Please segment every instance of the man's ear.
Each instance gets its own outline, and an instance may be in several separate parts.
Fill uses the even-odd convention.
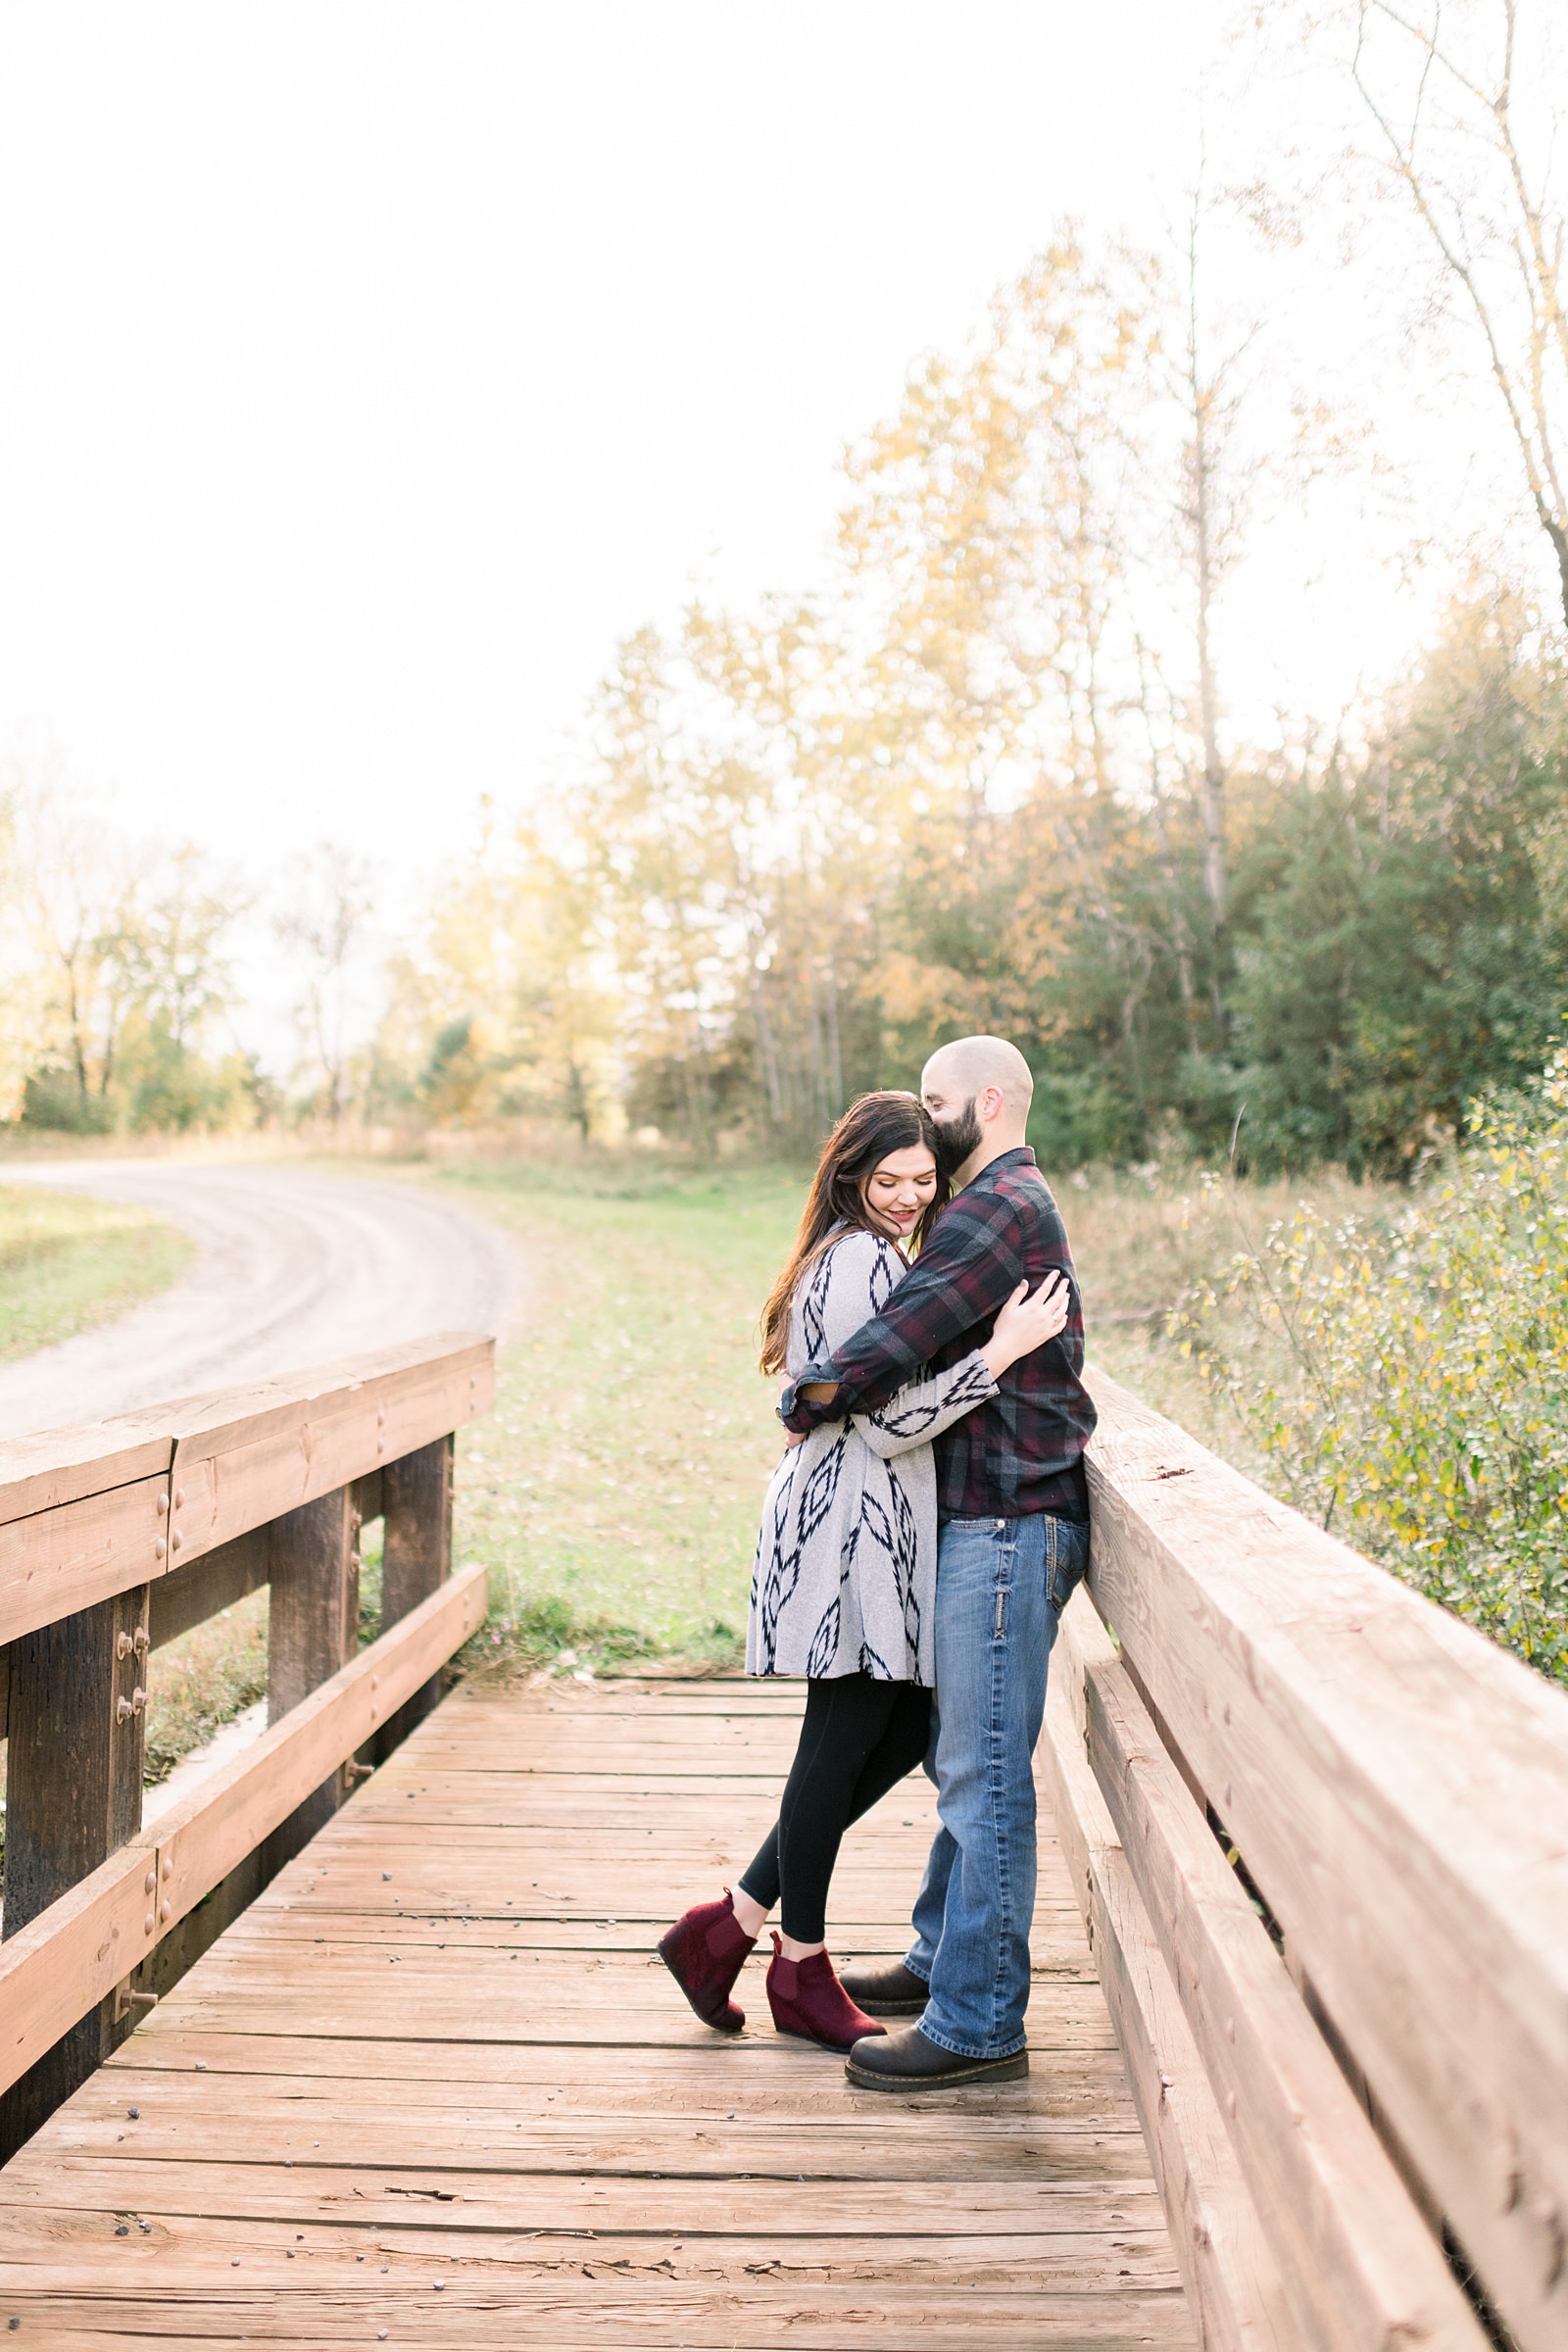
[[[1004,1108],[1004,1099],[1001,1090],[993,1086],[982,1090],[980,1100],[980,1115],[983,1121],[990,1121],[1001,1115]]]

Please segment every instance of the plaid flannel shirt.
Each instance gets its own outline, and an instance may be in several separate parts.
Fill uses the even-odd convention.
[[[808,1366],[780,1400],[780,1419],[802,1435],[824,1422],[879,1407],[917,1373],[953,1366],[989,1338],[997,1312],[1022,1278],[1034,1289],[1054,1270],[1066,1274],[1072,1295],[1069,1321],[1060,1336],[1009,1367],[994,1396],[934,1441],[940,1519],[1042,1514],[1087,1520],[1087,1492],[1081,1457],[1096,1421],[1096,1410],[1081,1379],[1085,1348],[1081,1300],[1065,1230],[1056,1203],[1028,1148],[1018,1148],[991,1162],[940,1214],[914,1265],[900,1281],[883,1313],[867,1322],[835,1356]],[[798,1389],[809,1383],[837,1383],[837,1395],[825,1404],[802,1400]]]

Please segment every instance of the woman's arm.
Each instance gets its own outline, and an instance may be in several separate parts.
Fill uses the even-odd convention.
[[[978,1349],[956,1366],[908,1384],[877,1411],[851,1416],[850,1425],[879,1456],[889,1459],[930,1441],[997,1393],[998,1381]]]
[[[852,1416],[852,1424],[873,1449],[886,1459],[929,1441],[996,1394],[1002,1374],[1014,1362],[1058,1334],[1067,1319],[1070,1293],[1060,1276],[1049,1279],[1030,1297],[1025,1284],[1019,1284],[999,1314],[990,1340],[956,1366],[906,1385],[881,1409]]]

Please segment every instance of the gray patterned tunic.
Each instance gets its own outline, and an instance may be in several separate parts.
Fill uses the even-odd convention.
[[[833,1678],[860,1671],[880,1680],[934,1684],[932,1617],[937,1562],[936,1480],[930,1439],[994,1395],[997,1385],[978,1350],[954,1367],[909,1384],[874,1412],[824,1425],[784,1454],[769,1484],[755,1562],[747,1643],[747,1674]],[[791,1378],[832,1353],[883,1306],[907,1264],[893,1243],[866,1231],[848,1231],[825,1251],[794,1300],[786,1363]]]

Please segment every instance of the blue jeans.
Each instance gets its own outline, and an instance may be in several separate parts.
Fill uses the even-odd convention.
[[[1039,1516],[950,1521],[941,1530],[934,1626],[936,1688],[926,1770],[937,1786],[940,1821],[913,1915],[915,1941],[906,1965],[931,1986],[920,2030],[941,2047],[967,2058],[1008,2057],[1025,2046],[1024,2019],[1030,1987],[1029,1938],[1036,1891],[1036,1804],[1032,1761],[1043,1719],[1049,1660],[1061,1609],[1088,1563],[1089,1530],[1068,1520]]]

